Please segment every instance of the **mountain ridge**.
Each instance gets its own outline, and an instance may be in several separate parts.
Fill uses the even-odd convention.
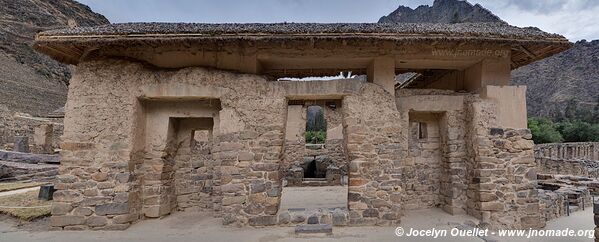
[[[590,110],[595,106],[599,97],[599,40],[591,41],[577,41],[572,48],[556,55],[513,70],[511,84],[516,85],[527,85],[527,109],[529,117],[545,117],[555,119],[562,116],[570,100],[577,100],[579,109]],[[408,23],[418,22],[435,23],[489,22],[499,22],[509,24],[479,4],[471,4],[467,1],[453,0],[435,0],[432,6],[423,5],[414,9],[404,6],[400,6],[389,15],[381,17],[379,23],[395,22]]]
[[[62,0],[58,1],[48,0],[0,0],[0,30],[0,85],[4,88],[0,88],[0,105],[4,105],[11,110],[36,115],[44,115],[63,106],[66,100],[68,82],[70,78],[71,68],[35,51],[31,48],[36,33],[45,30],[78,26],[88,26],[108,24],[108,20],[100,14],[94,12],[87,6],[72,0]]]

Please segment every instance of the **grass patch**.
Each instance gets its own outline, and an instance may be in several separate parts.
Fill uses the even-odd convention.
[[[38,191],[29,191],[29,192],[11,195],[3,196],[0,197],[0,212],[17,218],[21,220],[28,221],[38,218],[48,216],[51,214],[51,207],[52,201],[48,201],[38,200]],[[5,208],[7,207],[36,207],[34,208]]]
[[[39,182],[29,182],[25,183],[21,182],[13,182],[11,183],[0,183],[0,192],[10,191],[15,190],[26,188],[34,187],[44,185],[49,183]]]

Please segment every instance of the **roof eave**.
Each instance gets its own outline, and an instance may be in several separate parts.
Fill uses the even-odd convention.
[[[260,33],[242,34],[225,34],[215,35],[200,33],[178,33],[156,34],[122,34],[100,35],[46,35],[41,33],[36,36],[33,48],[40,52],[45,54],[60,62],[77,65],[86,49],[114,43],[150,43],[155,41],[166,42],[205,40],[248,40],[252,41],[289,39],[290,40],[313,39],[370,39],[400,41],[410,41],[423,40],[433,41],[437,40],[456,41],[488,42],[493,43],[509,44],[516,48],[522,47],[521,51],[529,56],[522,61],[512,63],[512,68],[516,68],[553,55],[569,49],[573,44],[563,37],[547,38],[515,38],[480,36],[449,36],[442,34],[425,34],[369,33],[334,33],[286,34],[264,34]],[[530,54],[524,45],[546,45],[547,52]]]

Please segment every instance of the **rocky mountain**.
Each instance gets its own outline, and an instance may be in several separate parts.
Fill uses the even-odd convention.
[[[527,101],[529,116],[537,116],[553,118],[564,112],[568,102],[572,99],[578,102],[578,108],[589,110],[593,108],[599,98],[599,40],[595,40],[590,42],[584,40],[576,43],[571,49],[551,57],[531,64],[512,71],[512,83],[520,85],[524,85],[528,86]]]
[[[379,19],[378,23],[391,23],[395,22],[408,23],[453,23],[476,22],[505,22],[490,11],[477,4],[473,5],[466,1],[458,0],[435,0],[432,6],[423,5],[413,9],[403,6],[401,6],[390,14]]]
[[[0,87],[0,105],[7,106],[10,110],[38,115],[43,115],[63,106],[66,99],[67,87],[70,76],[70,68],[34,51],[31,46],[36,33],[42,31],[50,29],[63,28],[70,26],[88,26],[106,24],[110,22],[103,16],[93,12],[90,8],[73,0],[0,0]]]
[[[563,113],[569,100],[574,99],[579,103],[579,108],[591,110],[599,98],[599,39],[591,42],[583,41],[577,42],[570,50],[517,69],[512,72],[512,83],[519,85],[527,85],[527,103],[529,116],[536,116],[553,118]],[[443,23],[474,22],[505,22],[488,10],[478,4],[474,5],[462,0],[435,0],[432,6],[421,6],[415,9],[401,6],[390,14],[381,18],[378,22],[420,22]]]

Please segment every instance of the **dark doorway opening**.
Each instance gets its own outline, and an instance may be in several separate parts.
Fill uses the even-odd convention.
[[[316,175],[316,164],[315,160],[312,160],[308,165],[305,172],[304,173],[304,178],[317,178]]]

